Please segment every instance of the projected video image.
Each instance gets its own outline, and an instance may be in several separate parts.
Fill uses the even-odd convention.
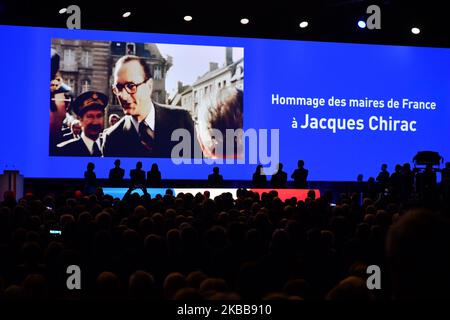
[[[13,138],[2,140],[5,152],[0,159],[0,166],[4,168],[18,167],[27,177],[44,178],[77,178],[84,172],[87,162],[94,163],[98,177],[106,178],[113,163],[118,158],[129,171],[140,160],[147,169],[155,162],[164,173],[164,179],[203,179],[211,173],[211,165],[218,166],[222,175],[231,180],[249,180],[260,164],[265,174],[270,176],[282,163],[285,172],[295,172],[299,159],[304,161],[311,181],[351,181],[376,177],[381,164],[388,164],[388,170],[393,171],[397,164],[413,163],[413,157],[420,151],[438,152],[446,162],[450,155],[448,140],[450,129],[450,49],[380,45],[187,35],[1,26],[0,31],[3,40],[21,54],[11,55],[9,51],[4,51],[2,71],[9,76],[0,79],[1,84],[11,96],[20,97],[20,108],[3,108],[6,121],[0,128],[1,136]],[[245,120],[243,114],[244,62],[247,72],[245,79]],[[15,141],[31,141],[26,144]]]
[[[82,157],[117,157],[172,158],[176,157],[205,158],[239,157],[242,141],[238,135],[227,135],[227,129],[232,129],[236,132],[243,128],[243,75],[244,69],[243,48],[235,47],[203,46],[126,42],[52,39],[51,52],[50,97],[50,135],[49,156]]]

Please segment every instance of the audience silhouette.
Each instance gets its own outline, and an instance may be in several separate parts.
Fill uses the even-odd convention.
[[[377,189],[374,177],[369,178],[361,200],[359,192],[345,192],[334,197],[327,191],[318,196],[311,189],[306,199],[292,199],[281,200],[276,190],[260,193],[238,188],[236,195],[226,192],[214,197],[207,191],[203,193],[175,193],[170,189],[153,197],[145,192],[143,196],[130,192],[121,200],[104,193],[98,188],[93,163],[89,163],[85,175],[85,191],[63,190],[39,197],[30,192],[17,202],[14,193],[6,192],[0,206],[0,299],[32,299],[53,298],[74,300],[83,298],[108,299],[124,298],[152,300],[232,300],[236,299],[343,300],[385,301],[389,300],[450,298],[450,229],[448,195],[449,163],[441,171],[441,185],[436,182],[436,168],[430,165],[423,170],[413,169],[408,165],[397,165],[395,171],[385,183],[388,190]],[[83,290],[78,292],[67,290],[65,286],[66,275],[65,262],[83,265]],[[382,271],[382,290],[368,290],[366,284],[368,265],[378,265]],[[133,188],[140,187],[145,191],[145,174],[139,161],[130,173]],[[215,167],[210,184],[221,184],[223,179]],[[285,184],[286,176],[280,163],[278,175]],[[61,235],[49,234],[54,229],[61,230]],[[262,173],[259,165],[254,174]]]

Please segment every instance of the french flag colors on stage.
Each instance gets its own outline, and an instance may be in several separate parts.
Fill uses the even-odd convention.
[[[305,200],[309,191],[314,190],[316,199],[320,197],[320,189],[256,189],[250,188],[251,191],[256,192],[260,194],[274,190],[278,192],[278,197],[283,201],[290,198],[294,197],[298,200]],[[238,188],[168,188],[172,190],[175,196],[180,193],[190,193],[194,195],[198,193],[204,193],[205,191],[209,191],[211,199],[223,193],[231,192],[235,198]],[[103,192],[112,196],[115,198],[122,198],[128,190],[127,188],[103,188]],[[147,192],[149,193],[152,198],[157,196],[158,194],[163,195],[166,193],[167,188],[147,188]],[[142,196],[143,192],[141,189],[136,189],[132,192],[135,192]]]

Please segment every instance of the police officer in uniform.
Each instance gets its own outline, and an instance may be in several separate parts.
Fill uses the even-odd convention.
[[[89,91],[82,94],[76,98],[72,105],[73,110],[79,118],[81,124],[82,130],[80,137],[58,144],[58,155],[65,156],[85,156],[102,157],[102,147],[101,134],[104,128],[104,111],[108,103],[108,97],[102,93],[95,91]]]

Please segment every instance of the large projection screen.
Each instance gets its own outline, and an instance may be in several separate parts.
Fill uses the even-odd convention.
[[[5,26],[0,26],[0,36],[5,45],[0,52],[2,100],[1,150],[0,169],[18,169],[26,177],[74,178],[81,177],[89,160],[95,164],[98,177],[106,177],[115,159],[121,159],[123,168],[130,170],[140,159],[147,171],[156,162],[165,179],[205,179],[214,166],[218,166],[226,179],[250,180],[257,164],[262,164],[268,174],[281,161],[289,174],[296,168],[298,160],[302,159],[309,170],[309,179],[317,181],[355,181],[359,173],[366,179],[375,176],[384,162],[392,172],[396,164],[411,163],[417,151],[437,151],[446,160],[450,159],[450,49],[436,48],[199,36]],[[181,127],[191,138],[176,140],[170,133]],[[150,127],[151,142],[147,143],[141,130],[141,119]],[[139,118],[139,107],[153,105],[145,119]],[[135,64],[146,61],[150,74]],[[128,59],[136,55],[140,60]]]

